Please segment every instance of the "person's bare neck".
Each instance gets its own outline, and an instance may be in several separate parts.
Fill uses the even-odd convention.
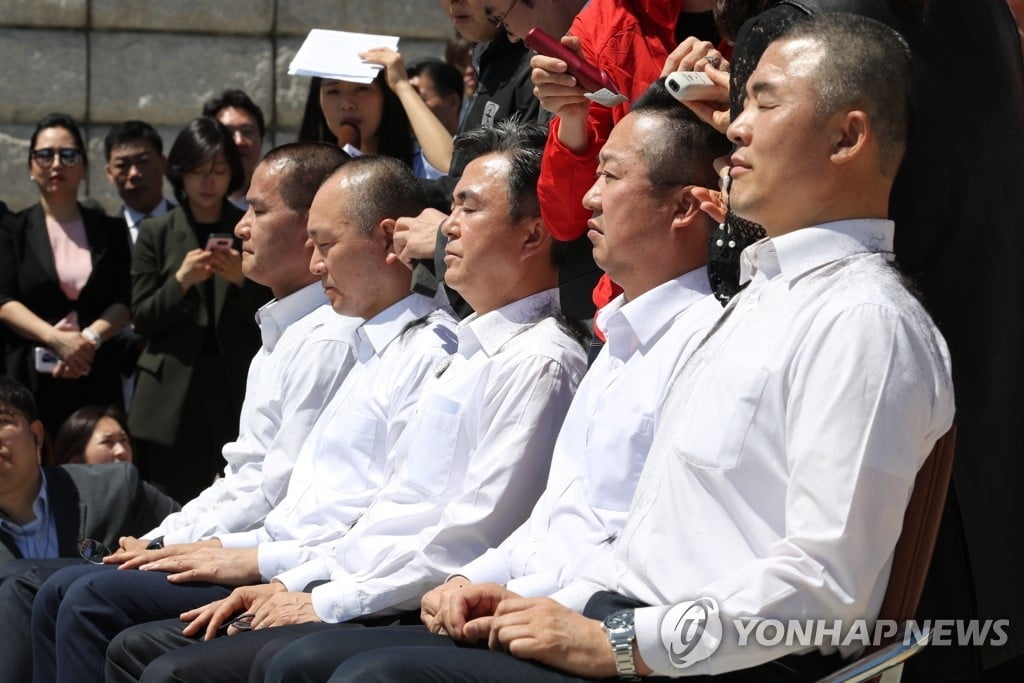
[[[64,194],[58,195],[53,194],[47,195],[45,194],[40,196],[40,203],[45,213],[61,223],[68,223],[80,219],[81,215],[78,206],[76,197]]]

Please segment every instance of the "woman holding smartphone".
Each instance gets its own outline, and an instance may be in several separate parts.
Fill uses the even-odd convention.
[[[96,402],[122,405],[120,355],[116,344],[104,344],[128,322],[130,294],[128,271],[130,259],[128,231],[123,221],[90,210],[78,202],[78,193],[88,168],[84,141],[77,123],[67,114],[53,113],[41,118],[31,137],[27,162],[29,178],[39,189],[39,202],[21,212],[5,216],[0,227],[0,321],[8,328],[3,335],[6,372],[34,392],[44,424],[56,429],[76,408]]]
[[[129,429],[138,441],[142,473],[172,496],[184,503],[207,486],[224,466],[220,448],[236,436],[248,365],[261,340],[254,319],[255,311],[273,296],[267,289],[246,279],[242,274],[240,250],[226,240],[243,214],[226,199],[244,180],[239,154],[229,131],[212,117],[195,118],[179,133],[168,154],[167,174],[180,206],[162,216],[142,222],[132,262],[132,312],[136,331],[148,340],[138,362],[138,382],[129,416]]]

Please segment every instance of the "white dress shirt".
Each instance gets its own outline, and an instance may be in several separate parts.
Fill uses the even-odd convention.
[[[556,317],[560,313],[558,289],[545,290],[480,316],[470,316],[458,326],[459,346],[449,365],[425,387],[411,424],[389,455],[395,472],[358,523],[326,553],[323,547],[315,560],[275,578],[294,591],[317,579],[332,579],[311,591],[314,608],[323,621],[338,622],[373,613],[386,613],[416,608],[423,593],[452,571],[507,536],[528,514],[544,486],[554,442],[575,390],[587,368],[584,346],[568,334]]]
[[[587,567],[586,575],[554,597],[578,610],[596,589],[612,590],[656,606],[636,610],[637,641],[642,659],[658,674],[675,676],[718,673],[750,667],[810,648],[797,644],[768,647],[751,642],[739,647],[735,618],[810,619],[875,619],[885,590],[894,549],[916,474],[935,441],[951,427],[954,409],[948,350],[938,330],[891,265],[893,224],[879,219],[829,223],[758,242],[744,251],[744,275],[751,283],[730,304],[717,326],[683,367],[666,400],[665,413],[674,416],[658,429],[613,558]],[[715,599],[723,628],[721,642],[711,656],[682,669],[678,665],[680,614],[697,598]],[[714,636],[706,631],[700,645],[715,647]]]
[[[284,500],[268,514],[262,527],[243,533],[217,535],[225,547],[258,547],[259,569],[266,580],[308,561],[318,544],[331,542],[344,534],[361,517],[387,476],[387,455],[410,421],[425,380],[433,374],[437,365],[455,350],[455,319],[426,296],[411,294],[357,327],[356,363],[309,434],[298,455]],[[406,328],[429,314],[424,323]]]
[[[164,519],[160,526],[145,535],[148,539],[164,536],[164,544],[191,542],[219,533],[240,532],[260,525],[269,511],[283,499],[295,459],[310,430],[354,364],[355,331],[361,320],[336,314],[328,303],[319,281],[261,307],[256,314],[263,344],[250,363],[237,440],[224,445],[222,452],[227,464],[224,475],[177,512]]]
[[[527,520],[508,539],[456,572],[476,583],[493,581],[527,597],[550,595],[578,574],[580,561],[597,547],[611,553],[610,540],[621,532],[632,495],[651,442],[671,376],[724,310],[711,295],[706,269],[702,267],[664,283],[629,302],[622,293],[599,311],[596,321],[607,341],[585,376],[570,407],[556,444],[546,489]]]

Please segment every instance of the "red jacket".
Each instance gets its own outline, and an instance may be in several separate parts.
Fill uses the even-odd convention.
[[[674,27],[684,4],[683,0],[591,0],[574,20],[569,33],[580,40],[582,52],[587,61],[605,71],[623,95],[632,101],[644,92],[659,76],[668,55],[675,46]],[[629,112],[629,103],[610,108],[592,103],[588,114],[588,148],[581,154],[574,154],[559,143],[557,137],[560,121],[556,116],[551,123],[548,141],[545,148],[537,191],[544,223],[555,238],[568,241],[584,235],[590,214],[582,205],[584,195],[594,182],[598,154],[615,124]],[[621,291],[604,275],[595,290],[594,302],[600,308]]]

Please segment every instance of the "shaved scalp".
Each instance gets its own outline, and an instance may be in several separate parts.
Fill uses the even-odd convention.
[[[429,205],[421,185],[409,167],[397,158],[380,155],[366,155],[349,160],[330,177],[327,182],[347,181],[348,200],[344,209],[345,213],[358,227],[361,235],[370,236],[383,219],[396,219],[403,216],[416,216]]]
[[[263,162],[272,167],[278,176],[278,189],[283,200],[290,209],[297,211],[309,209],[316,191],[340,166],[350,159],[349,155],[336,145],[325,143],[305,143],[301,142],[282,145],[272,150],[265,155]]]

